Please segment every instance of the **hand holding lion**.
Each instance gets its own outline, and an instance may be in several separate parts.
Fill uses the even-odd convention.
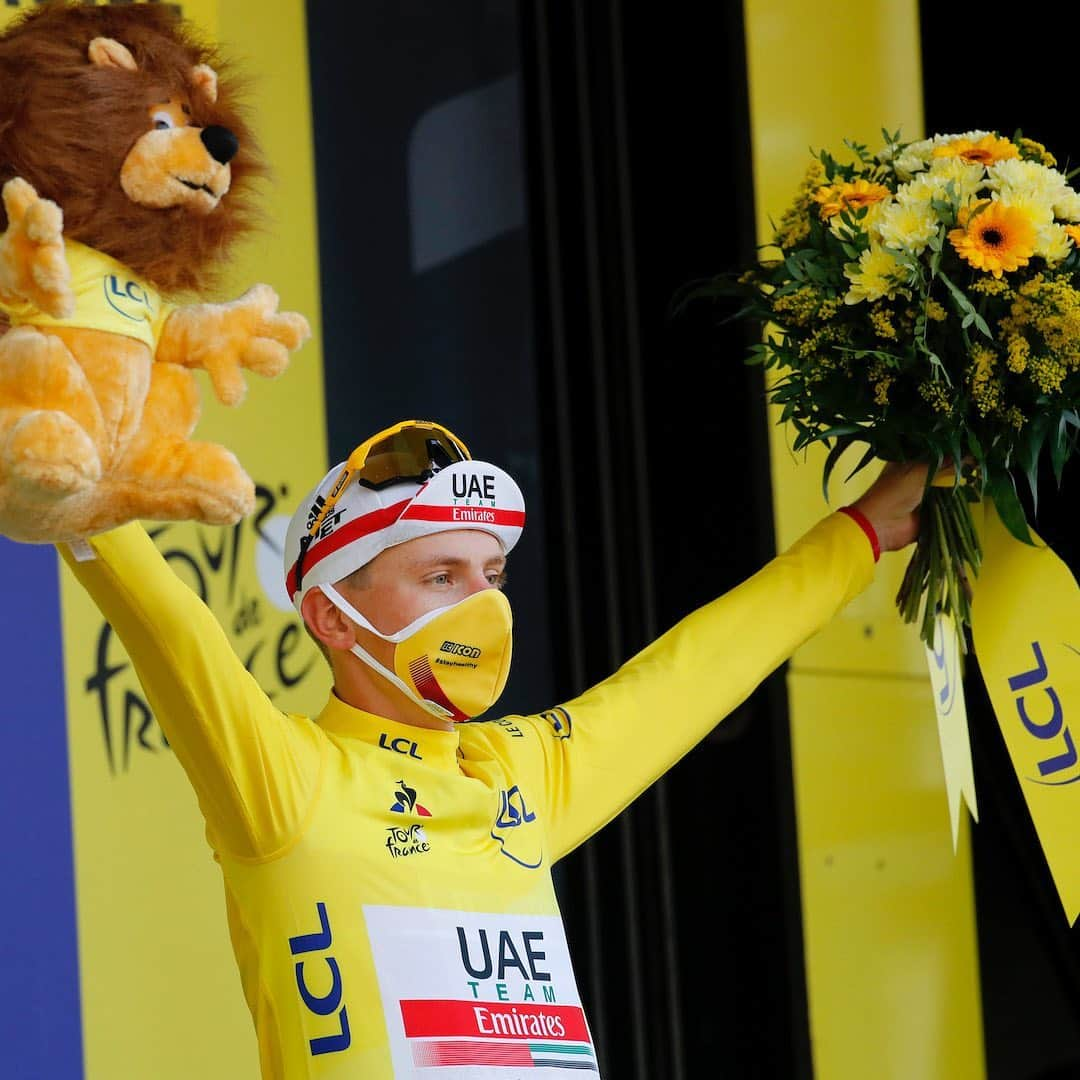
[[[231,245],[252,223],[248,186],[263,169],[229,81],[218,77],[219,58],[163,6],[49,5],[18,18],[0,38],[0,182],[4,182],[0,266],[0,335],[0,533],[18,540],[49,543],[85,537],[135,518],[233,523],[254,508],[254,485],[233,454],[223,446],[190,439],[199,417],[199,392],[192,369],[205,368],[216,396],[226,405],[239,405],[246,391],[242,368],[275,378],[311,332],[303,315],[278,311],[278,294],[268,285],[256,285],[232,302],[211,302],[205,296]]]

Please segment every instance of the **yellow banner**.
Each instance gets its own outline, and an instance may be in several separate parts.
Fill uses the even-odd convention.
[[[844,1080],[875,1074],[924,1080],[981,1080],[985,1075],[969,835],[962,817],[958,849],[954,855],[936,787],[927,786],[927,764],[933,765],[937,739],[926,686],[927,662],[919,637],[896,614],[895,598],[910,552],[883,553],[872,584],[794,654],[788,672],[809,1034],[816,1077]],[[758,243],[773,236],[773,215],[788,204],[806,165],[808,148],[831,144],[842,131],[873,142],[884,124],[917,139],[923,132],[918,4],[910,0],[868,5],[846,0],[830,6],[827,20],[816,5],[750,0],[743,4]],[[863,448],[856,446],[837,465],[826,504],[819,484],[826,448],[791,454],[789,425],[780,424],[781,406],[769,405],[771,466],[777,549],[784,550],[828,511],[858,498],[872,480],[876,465],[846,481]],[[845,78],[821,78],[820,57],[825,54]]]
[[[938,614],[935,626],[934,647],[925,649],[933,693],[947,794],[954,853],[958,846],[960,809],[965,802],[974,819],[978,820],[975,787],[963,684],[962,656],[957,625],[952,615]]]
[[[1080,590],[1067,565],[1034,533],[1034,548],[1015,539],[1006,529],[992,504],[987,504],[981,517],[981,536],[984,558],[975,586],[971,626],[981,670],[1014,769],[1070,925],[1080,913],[1080,856],[1076,841],[1077,822],[1080,818],[1080,763],[1075,738],[1080,732]]]
[[[85,1075],[87,1080],[223,1078],[253,1080],[259,1075],[255,1036],[229,942],[221,877],[206,842],[196,799],[155,721],[120,642],[66,570],[61,571],[61,586]],[[275,381],[247,374],[247,401],[237,409],[222,407],[199,372],[203,414],[194,437],[222,443],[234,451],[257,485],[255,514],[232,529],[146,523],[176,572],[206,600],[230,635],[238,654],[274,701],[287,710],[308,711],[325,697],[329,682],[324,664],[300,626],[282,585],[281,550],[289,513],[326,467],[314,178],[304,5],[296,0],[185,0],[177,6],[253,79],[251,121],[273,171],[273,184],[263,188],[272,225],[237,252],[219,299],[231,299],[256,282],[267,282],[279,293],[281,309],[299,311],[308,318],[314,334]],[[31,4],[0,8],[0,27]]]

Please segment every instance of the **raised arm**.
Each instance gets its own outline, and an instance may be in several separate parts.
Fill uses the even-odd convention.
[[[823,627],[871,582],[878,550],[896,550],[909,544],[917,535],[917,512],[925,481],[925,467],[889,465],[852,511],[830,514],[793,545],[740,585],[686,617],[607,679],[534,722],[544,748],[551,859],[563,856],[603,826],[711,731],[807,639]]]
[[[194,788],[214,846],[237,856],[258,857],[271,854],[294,837],[314,796],[319,776],[322,743],[314,723],[278,711],[237,657],[212,612],[173,572],[140,525],[134,522],[90,540],[96,557],[80,562],[65,544],[58,547],[65,561],[97,605],[126,648],[155,715]]]

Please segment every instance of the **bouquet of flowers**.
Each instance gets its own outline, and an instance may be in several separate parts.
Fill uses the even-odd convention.
[[[824,488],[838,459],[855,442],[867,447],[851,476],[874,460],[926,462],[930,466],[917,541],[896,599],[904,620],[919,623],[921,638],[932,647],[936,614],[952,612],[961,634],[970,621],[971,579],[978,571],[981,555],[970,504],[989,495],[1011,534],[1031,544],[1027,516],[1013,477],[1025,476],[1036,508],[1040,460],[1048,456],[1058,484],[1080,428],[1080,198],[1045,147],[1027,138],[975,131],[906,142],[885,131],[880,150],[845,140],[846,161],[824,150],[815,155],[761,262],[741,274],[726,274],[690,286],[681,299],[738,295],[745,301],[731,318],[749,317],[766,326],[746,360],[778,371],[767,392],[794,429],[794,450],[819,441],[827,445]],[[955,476],[945,487],[930,482],[950,462]]]

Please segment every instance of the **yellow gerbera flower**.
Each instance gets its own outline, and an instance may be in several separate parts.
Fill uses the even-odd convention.
[[[992,134],[988,134],[974,142],[966,138],[961,138],[935,147],[933,154],[934,158],[951,157],[959,157],[969,162],[987,165],[1003,160],[1020,156],[1017,147],[1009,139],[1002,139]]]
[[[949,239],[958,253],[974,268],[988,271],[999,279],[1004,271],[1013,271],[1028,263],[1035,250],[1036,232],[1033,222],[1023,209],[996,202],[984,201],[960,211],[959,226],[949,232]]]
[[[844,210],[856,210],[891,197],[891,191],[883,185],[869,182],[861,178],[855,181],[823,186],[813,194],[813,198],[820,206],[820,216],[822,220],[827,220]]]

